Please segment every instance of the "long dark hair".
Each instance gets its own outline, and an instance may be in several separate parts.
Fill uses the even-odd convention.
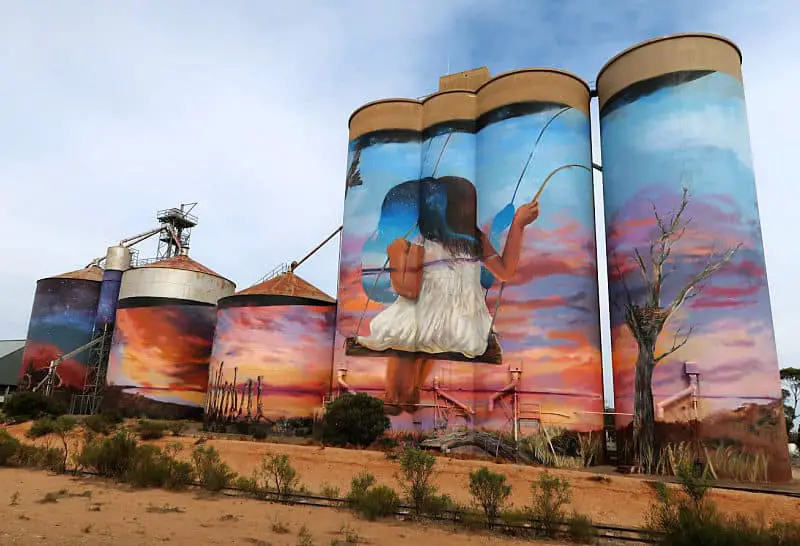
[[[378,232],[385,240],[389,241],[408,233],[415,221],[420,233],[427,240],[439,243],[454,256],[460,257],[481,258],[483,250],[481,240],[481,233],[476,224],[477,195],[474,185],[465,178],[453,176],[445,176],[438,178],[428,177],[404,182],[395,186],[387,192],[382,204]]]

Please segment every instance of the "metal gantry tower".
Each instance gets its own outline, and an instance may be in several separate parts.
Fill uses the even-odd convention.
[[[198,203],[191,203],[181,204],[179,208],[169,208],[157,212],[157,219],[162,228],[159,238],[156,259],[159,260],[178,256],[185,250],[189,248],[191,229],[197,225],[199,219],[190,213]]]

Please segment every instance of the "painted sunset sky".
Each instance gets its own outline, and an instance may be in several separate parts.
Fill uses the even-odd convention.
[[[612,317],[613,364],[616,408],[621,412],[632,412],[633,373],[637,347],[615,303],[624,293],[621,274],[635,299],[643,297],[644,283],[631,257],[636,247],[645,255],[656,226],[652,202],[664,218],[679,204],[682,184],[689,188],[690,198],[684,217],[691,220],[683,236],[673,247],[663,291],[663,305],[667,305],[692,275],[702,270],[712,249],[718,254],[741,243],[741,247],[729,264],[705,282],[700,293],[685,303],[681,311],[668,322],[660,339],[657,354],[671,347],[676,328],[695,328],[688,343],[657,366],[652,384],[656,402],[686,387],[682,371],[683,361],[694,361],[701,369],[700,392],[705,413],[735,408],[744,403],[766,403],[780,397],[778,370],[742,86],[738,79],[722,73],[711,73],[680,85],[663,87],[634,101],[603,108],[601,126]]]
[[[495,325],[504,354],[502,365],[439,361],[427,381],[438,375],[444,387],[456,393],[485,413],[488,396],[509,383],[508,365],[523,366],[523,389],[547,411],[563,414],[555,420],[563,424],[597,426],[601,418],[579,412],[602,411],[602,382],[597,291],[594,210],[591,173],[581,169],[565,169],[552,178],[540,199],[540,219],[526,228],[523,252],[516,277],[505,286]],[[346,357],[343,349],[344,337],[369,334],[369,322],[386,304],[368,301],[361,280],[362,259],[369,267],[382,267],[386,254],[363,257],[364,244],[375,233],[383,200],[388,190],[402,181],[430,175],[447,136],[441,135],[423,142],[377,144],[362,149],[360,163],[363,185],[348,188],[345,203],[345,225],[342,239],[335,365],[348,367],[348,384],[380,395],[384,388],[386,360],[376,357]],[[476,134],[455,132],[441,156],[436,176],[461,176],[477,183],[479,227],[488,233],[493,219],[511,200],[529,154],[544,124],[560,109],[556,107],[541,112],[503,119],[486,125]],[[550,124],[519,187],[514,204],[516,208],[533,197],[546,175],[561,164],[576,163],[590,167],[589,121],[585,114],[571,109]],[[494,311],[500,282],[495,282],[487,296],[488,309]],[[502,250],[506,233],[501,234],[498,250]],[[482,416],[487,423],[497,416]],[[398,426],[400,418],[393,418],[394,425]]]
[[[219,310],[209,376],[215,380],[220,364],[224,362],[222,382],[233,382],[234,368],[238,368],[237,387],[241,393],[249,378],[256,382],[258,376],[262,376],[264,413],[269,416],[296,417],[311,416],[315,408],[321,407],[323,394],[328,394],[331,377],[331,355],[333,347],[333,329],[336,311],[333,305],[319,306],[292,305],[288,306],[256,306],[226,307]]]
[[[214,332],[216,307],[205,305],[164,305],[145,307],[118,308],[107,377],[108,383],[125,388],[128,392],[140,394],[158,401],[193,406],[202,406],[208,380],[208,368]]]

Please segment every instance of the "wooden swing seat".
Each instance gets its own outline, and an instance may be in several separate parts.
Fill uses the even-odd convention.
[[[356,337],[348,337],[345,341],[345,353],[347,356],[370,357],[384,357],[391,356],[412,357],[424,355],[432,359],[450,361],[480,363],[496,365],[502,365],[502,349],[497,340],[496,334],[493,331],[489,336],[487,348],[483,355],[470,358],[460,353],[454,352],[435,353],[411,352],[393,349],[388,349],[381,351],[373,350],[359,344]]]

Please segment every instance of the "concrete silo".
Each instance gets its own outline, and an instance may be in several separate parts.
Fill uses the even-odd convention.
[[[209,376],[209,386],[206,401],[206,421],[218,424],[312,417],[323,405],[323,399],[330,393],[336,301],[290,271],[219,300]]]
[[[350,137],[340,260],[334,362],[336,392],[356,390],[384,398],[388,403],[395,404],[395,382],[387,376],[387,354],[377,351],[359,351],[358,337],[369,335],[371,320],[379,310],[397,299],[388,267],[387,247],[392,241],[412,236],[418,220],[419,186],[415,182],[420,178],[422,145],[422,103],[412,99],[387,99],[366,104],[353,113],[349,122]],[[393,425],[400,425],[395,416]]]
[[[74,350],[91,341],[100,292],[103,269],[93,264],[86,268],[37,281],[25,349],[23,355],[23,367],[20,378],[23,388],[33,387],[43,379],[51,361]],[[84,351],[65,361],[58,367],[56,380],[52,386],[75,390],[83,388],[90,351]]]
[[[476,387],[480,390],[479,425],[490,430],[511,428],[515,435],[536,432],[540,425],[583,431],[602,429],[603,393],[598,298],[588,85],[573,74],[552,68],[516,70],[496,76],[478,88],[476,133],[478,206],[478,225],[485,237],[482,283],[491,319],[493,337],[497,340],[502,358],[490,365],[476,365]]]
[[[785,480],[790,478],[778,367],[748,133],[741,69],[741,53],[733,43],[723,37],[701,34],[668,36],[639,44],[611,59],[598,76],[610,298],[612,313],[612,344],[616,408],[623,447],[632,462],[644,464],[646,458],[657,458],[666,444],[702,440],[709,452],[726,445],[758,471],[758,479]]]
[[[422,100],[396,99],[371,103],[355,111],[350,121],[350,153],[341,256],[335,358],[337,392],[355,389],[384,397],[394,428],[443,428],[463,423],[494,429],[518,428],[519,422],[554,424],[579,431],[601,428],[603,412],[588,104],[589,86],[570,74],[549,69],[519,71],[491,78],[487,68],[441,77],[439,91]],[[542,205],[539,218],[533,202]]]
[[[107,375],[108,387],[104,395],[104,406],[131,408],[154,417],[175,418],[200,416],[208,381],[208,369],[213,339],[217,300],[233,293],[235,284],[183,254],[125,271],[122,278]]]

